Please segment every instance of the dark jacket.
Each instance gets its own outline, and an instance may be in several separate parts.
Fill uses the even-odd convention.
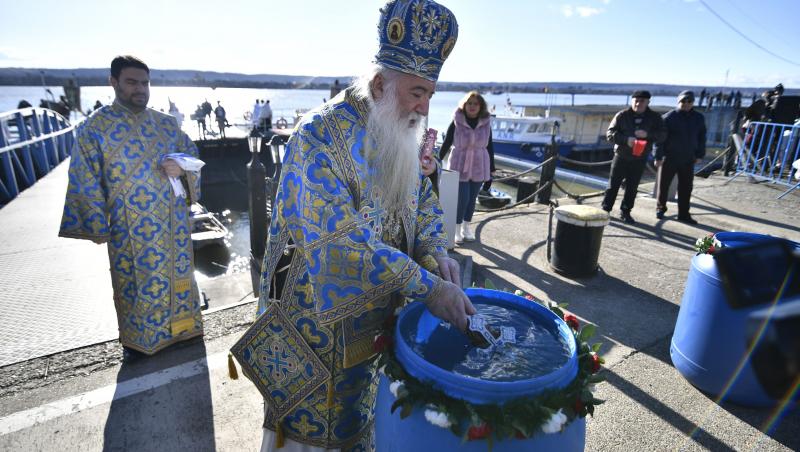
[[[666,159],[669,163],[678,165],[693,163],[695,159],[702,159],[705,155],[706,129],[703,115],[693,109],[687,112],[682,111],[677,108],[666,113],[663,118],[667,131],[667,137],[665,141],[655,147],[655,160]]]
[[[645,159],[652,149],[654,143],[661,143],[666,137],[666,131],[663,120],[659,114],[647,107],[644,113],[637,115],[630,107],[617,113],[611,121],[606,135],[609,142],[614,143],[614,152],[622,158],[628,160],[641,159]],[[645,149],[641,156],[637,157],[633,156],[631,147],[627,145],[628,138],[635,137],[635,131],[639,129],[643,130],[647,132],[647,144]],[[637,126],[637,119],[640,120]]]

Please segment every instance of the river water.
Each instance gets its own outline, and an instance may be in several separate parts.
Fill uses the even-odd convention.
[[[303,111],[317,107],[330,96],[328,90],[232,88],[184,87],[172,87],[152,86],[151,90],[150,107],[159,110],[168,111],[170,99],[185,116],[183,128],[192,138],[197,138],[198,134],[196,123],[188,118],[200,104],[207,100],[215,107],[218,100],[226,110],[229,122],[235,124],[245,124],[245,112],[252,112],[256,99],[270,100],[274,121],[283,116],[291,123],[296,111]],[[509,100],[514,105],[568,105],[572,103],[572,96],[567,94],[522,93],[493,94],[484,94],[489,108],[495,107],[497,113],[503,113]],[[444,91],[435,93],[431,101],[428,126],[444,132],[451,121],[453,112],[465,92]],[[0,86],[0,112],[15,109],[19,101],[23,99],[36,106],[46,93],[41,86]],[[93,107],[97,100],[106,105],[113,100],[114,92],[110,86],[81,86],[81,110],[85,112]],[[575,105],[619,105],[621,109],[629,100],[627,95],[603,95],[577,94],[574,98]],[[675,101],[673,97],[656,96],[651,100],[653,105],[673,106]],[[64,93],[62,87],[49,87],[56,99]],[[244,136],[244,130],[227,129],[230,136]]]
[[[198,138],[197,122],[189,120],[189,115],[206,99],[215,106],[218,100],[226,110],[229,123],[246,125],[245,113],[251,112],[256,99],[270,100],[273,111],[273,122],[281,117],[292,118],[297,110],[303,111],[317,107],[330,95],[326,90],[233,88],[176,87],[153,86],[151,90],[150,107],[159,110],[168,111],[170,99],[185,116],[182,128],[193,138]],[[247,212],[232,211],[214,204],[213,209],[230,231],[224,247],[207,247],[197,253],[197,267],[204,276],[211,277],[249,271],[249,221]],[[564,94],[510,93],[484,96],[490,108],[494,107],[499,113],[504,111],[509,100],[513,105],[567,105],[572,103],[572,96]],[[436,92],[431,101],[428,125],[440,131],[445,131],[451,120],[454,109],[465,92]],[[24,99],[36,106],[45,95],[44,87],[38,86],[1,86],[0,91],[0,112],[15,109],[19,101]],[[87,112],[98,100],[105,105],[113,100],[113,89],[108,86],[89,86],[81,88],[81,109]],[[575,104],[606,104],[623,106],[629,101],[626,95],[575,95]],[[671,105],[674,101],[672,97],[653,97],[653,105]],[[245,136],[245,128],[234,127],[227,130],[228,136]],[[568,190],[572,192],[586,193],[594,189],[570,184]],[[514,199],[516,188],[496,183],[495,188],[509,192]],[[48,87],[56,99],[64,93],[62,87]],[[553,196],[561,196],[556,189]]]

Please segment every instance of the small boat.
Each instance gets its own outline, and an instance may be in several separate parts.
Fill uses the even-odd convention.
[[[500,208],[510,204],[512,200],[511,196],[504,192],[491,187],[488,191],[481,189],[478,194],[478,202],[483,206],[492,209]]]
[[[228,234],[228,230],[216,216],[214,213],[208,211],[205,207],[198,203],[194,203],[191,207],[191,220],[192,230],[191,237],[194,249],[198,249],[213,244],[224,245],[224,239]]]
[[[500,116],[493,117],[492,124],[493,147],[495,155],[501,155],[524,161],[539,162],[544,160],[546,153],[546,148],[551,142],[551,137],[554,131],[559,154],[563,156],[568,156],[574,146],[574,142],[562,139],[558,132],[561,120],[557,117]]]

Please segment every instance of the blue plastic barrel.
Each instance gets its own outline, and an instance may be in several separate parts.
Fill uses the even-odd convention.
[[[715,260],[712,255],[701,254],[693,257],[671,343],[670,354],[674,366],[694,386],[721,399],[749,406],[770,406],[778,402],[767,394],[758,381],[747,356],[748,342],[746,335],[749,314],[765,307],[765,304],[735,308],[728,303]],[[775,240],[777,238],[759,234],[735,232],[716,233],[716,238],[726,247],[748,246]],[[786,272],[787,268],[778,268],[785,264],[776,262],[774,272]],[[741,363],[741,372],[735,374]],[[779,304],[786,300],[778,300]]]
[[[533,396],[547,389],[564,388],[577,376],[578,366],[576,344],[571,330],[563,321],[545,307],[510,293],[484,289],[467,289],[466,293],[474,304],[489,304],[522,311],[531,316],[536,323],[556,331],[569,348],[570,356],[565,364],[550,373],[532,378],[506,382],[481,380],[449,372],[427,361],[411,349],[410,344],[406,343],[400,331],[417,322],[425,308],[422,303],[412,303],[401,312],[398,318],[395,334],[397,359],[409,374],[422,381],[427,382],[451,396],[479,404],[498,404],[523,396]],[[449,430],[430,424],[425,418],[423,409],[417,408],[406,419],[401,419],[399,409],[392,413],[390,408],[395,399],[389,389],[390,381],[382,375],[377,397],[375,417],[376,444],[379,451],[447,451],[451,450],[485,452],[487,448],[486,440],[464,442]],[[577,418],[560,433],[550,434],[539,432],[530,439],[509,439],[493,443],[492,451],[583,451],[585,442],[585,418]],[[446,352],[448,344],[436,344],[436,341],[448,336],[434,334],[426,345]]]

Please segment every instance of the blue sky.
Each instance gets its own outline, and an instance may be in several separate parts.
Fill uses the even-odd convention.
[[[722,85],[735,86],[769,86],[779,82],[793,88],[800,86],[800,25],[800,0],[509,0],[441,0],[456,14],[460,29],[458,42],[439,78],[449,81],[523,81],[671,83],[698,85]],[[176,1],[40,0],[30,1],[0,0],[0,67],[106,67],[115,54],[134,53],[157,69],[195,69],[228,72],[342,76],[361,74],[375,53],[378,12],[383,0],[213,0]],[[753,41],[790,62],[771,56],[733,31],[703,6],[703,2]]]

